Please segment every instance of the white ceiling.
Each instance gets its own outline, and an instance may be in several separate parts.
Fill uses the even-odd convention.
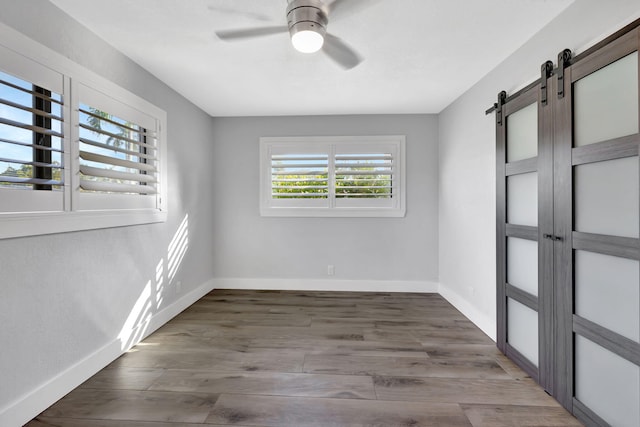
[[[328,59],[323,53],[303,54],[294,50],[286,34],[233,42],[223,42],[215,36],[214,31],[258,26],[285,25],[286,0],[116,0],[102,1],[72,0],[50,0],[56,5],[212,116],[438,113],[518,48],[569,5],[574,0],[370,0],[362,1],[366,6],[356,13],[330,17],[328,31],[343,39],[366,59],[356,68],[345,71]]]

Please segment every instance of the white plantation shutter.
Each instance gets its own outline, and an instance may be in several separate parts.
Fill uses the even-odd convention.
[[[52,104],[57,104],[54,108],[59,111],[63,107],[60,95],[32,85],[32,89],[26,89],[28,85],[24,82],[0,72],[0,104],[4,104],[3,113],[0,117],[0,183],[5,184],[25,185],[25,188],[36,189],[33,184],[40,185],[63,185],[61,154],[63,150],[60,143],[53,145],[49,142],[53,136],[60,141],[64,136],[62,132],[63,117],[59,113],[55,114],[50,112]],[[57,171],[56,178],[42,178],[37,175],[35,168],[43,168]],[[29,175],[13,174],[7,171],[24,165],[31,166]],[[22,102],[25,98],[34,104],[40,104],[40,108],[34,108]],[[61,159],[48,161],[38,160],[39,157],[51,157]],[[48,106],[43,109],[43,104]],[[13,83],[24,83],[18,85]]]
[[[335,166],[336,198],[384,198],[388,199],[393,197],[393,190],[394,158],[391,153],[381,153],[377,154],[367,153],[359,154],[337,154],[335,157]]]
[[[153,208],[158,205],[159,173],[158,122],[153,117],[86,86],[78,83],[78,107],[76,113],[78,118],[77,153],[78,164],[77,185],[81,191],[76,198],[79,209],[84,210],[97,209],[128,209]]]
[[[0,54],[7,62],[2,64],[0,71],[0,212],[62,211],[64,207],[64,127],[63,76],[27,58],[0,47]]]
[[[95,108],[81,106],[79,111],[87,120],[96,123],[102,123],[99,128],[90,126],[81,120],[80,125],[80,171],[81,175],[80,186],[81,190],[112,193],[143,194],[155,194],[157,180],[156,175],[158,171],[156,166],[157,160],[155,156],[156,148],[155,144],[150,144],[146,141],[155,141],[154,135],[147,133],[145,129],[134,123],[124,121],[107,113],[102,115]],[[121,133],[104,130],[105,125]],[[89,139],[92,135],[96,139]]]
[[[367,209],[379,209],[383,211],[402,211],[404,204],[403,187],[404,176],[402,152],[402,140],[384,139],[380,136],[377,140],[371,137],[360,141],[347,141],[334,147],[335,189],[336,197],[335,204],[336,208]]]
[[[325,199],[329,197],[328,176],[329,155],[325,154],[307,155],[292,153],[294,154],[275,154],[271,156],[271,167],[272,175],[271,179],[272,187],[272,198],[277,199],[303,199],[318,198]]]
[[[369,137],[307,137],[261,138],[261,215],[266,216],[404,216],[404,136],[373,136]]]

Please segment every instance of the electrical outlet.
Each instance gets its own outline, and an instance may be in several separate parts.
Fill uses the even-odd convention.
[[[327,268],[327,275],[329,276],[333,276],[335,273],[335,269],[334,265],[328,265]]]
[[[177,281],[179,282],[176,282],[176,292],[177,294],[181,293],[182,284],[181,281]]]

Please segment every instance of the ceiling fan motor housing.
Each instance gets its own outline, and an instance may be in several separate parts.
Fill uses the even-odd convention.
[[[291,0],[287,8],[287,20],[291,38],[295,34],[302,31],[314,31],[324,37],[326,33],[326,27],[328,23],[328,9],[322,0]]]

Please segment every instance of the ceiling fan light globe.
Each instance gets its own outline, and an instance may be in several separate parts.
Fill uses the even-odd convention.
[[[313,53],[319,51],[322,47],[324,43],[324,37],[319,33],[315,31],[309,30],[306,30],[297,32],[291,36],[291,40],[294,47],[297,51],[304,53]]]

